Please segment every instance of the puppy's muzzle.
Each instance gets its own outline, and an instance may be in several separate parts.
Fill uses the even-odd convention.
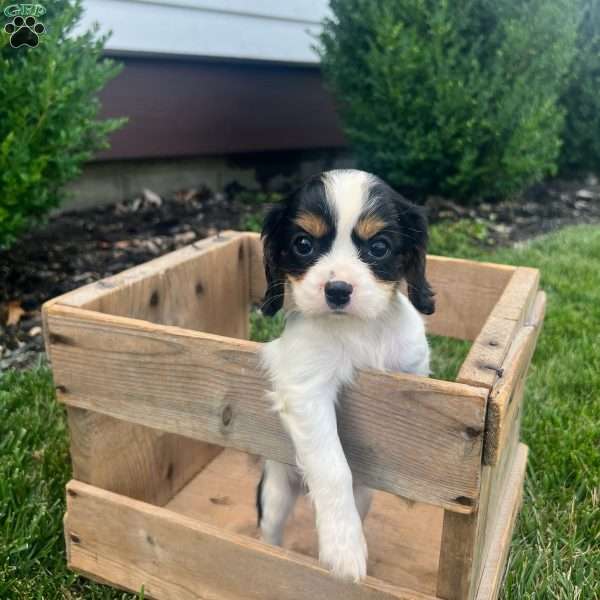
[[[350,302],[350,298],[353,290],[353,286],[347,282],[341,281],[330,281],[326,283],[324,290],[326,301],[328,305],[331,309],[340,309],[346,306]]]

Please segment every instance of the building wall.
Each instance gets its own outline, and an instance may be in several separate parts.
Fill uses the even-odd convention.
[[[98,22],[103,32],[112,30],[112,36],[107,45],[107,50],[120,55],[133,53],[254,60],[282,62],[288,64],[318,64],[318,58],[312,47],[315,35],[319,32],[323,18],[329,14],[328,0],[84,0],[85,15],[79,28],[86,29],[94,22]]]
[[[277,150],[340,148],[346,146],[332,98],[324,87],[318,67],[297,66],[269,63],[208,61],[204,59],[184,60],[178,58],[129,57],[122,59],[124,70],[101,92],[102,116],[127,116],[129,120],[126,126],[112,135],[110,149],[98,155],[96,160],[194,156]]]
[[[66,209],[120,201],[136,196],[146,187],[166,196],[175,190],[204,184],[217,191],[233,180],[251,187],[277,188],[277,181],[306,176],[324,169],[352,164],[332,99],[323,84],[313,45],[323,19],[329,14],[328,0],[84,0],[84,16],[78,28],[81,33],[97,22],[102,33],[112,30],[105,52],[123,64],[123,71],[101,91],[102,117],[127,116],[128,124],[111,136],[111,148],[97,155],[77,181],[68,186],[73,198]]]

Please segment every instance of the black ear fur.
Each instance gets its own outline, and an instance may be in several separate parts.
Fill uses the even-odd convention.
[[[425,277],[426,255],[428,238],[426,217],[422,208],[412,204],[400,196],[397,204],[400,223],[402,230],[407,242],[407,247],[405,257],[404,274],[407,282],[409,299],[419,312],[429,315],[435,311],[434,293]]]
[[[280,258],[281,249],[279,245],[281,240],[281,228],[283,223],[285,210],[284,206],[280,205],[276,205],[269,212],[265,218],[262,231],[264,264],[267,286],[261,310],[267,316],[273,316],[282,308],[284,299],[284,290],[285,290],[283,274],[278,266]]]

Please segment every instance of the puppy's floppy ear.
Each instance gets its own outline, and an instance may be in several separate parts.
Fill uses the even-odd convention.
[[[427,228],[427,220],[422,208],[414,205],[398,195],[396,204],[405,246],[404,255],[404,274],[407,282],[409,299],[418,311],[424,314],[432,314],[435,310],[434,293],[425,277],[426,255],[428,237]]]
[[[282,308],[284,299],[284,275],[279,265],[281,249],[280,246],[282,239],[282,226],[284,219],[285,207],[281,205],[276,205],[270,210],[265,219],[263,226],[261,237],[263,241],[263,256],[267,286],[261,310],[267,316],[273,316]]]

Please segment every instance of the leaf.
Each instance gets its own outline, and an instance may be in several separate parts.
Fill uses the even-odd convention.
[[[6,324],[8,326],[16,326],[19,322],[21,318],[26,312],[21,306],[21,302],[18,300],[14,300],[9,302],[8,307],[8,314]]]

